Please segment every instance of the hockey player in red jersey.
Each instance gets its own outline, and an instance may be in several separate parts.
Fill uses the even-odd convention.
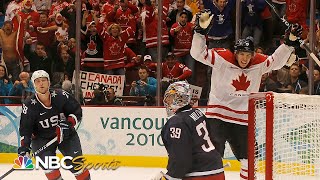
[[[280,45],[270,57],[261,54],[255,53],[252,38],[240,39],[236,42],[234,54],[229,49],[219,48],[208,49],[206,45],[206,40],[205,36],[211,27],[213,15],[209,16],[211,13],[206,10],[198,14],[196,20],[195,33],[193,39],[191,50],[191,54],[193,58],[202,63],[212,67],[211,88],[206,114],[208,118],[208,124],[212,137],[213,143],[218,151],[223,157],[225,146],[225,142],[228,141],[234,154],[241,164],[240,179],[248,179],[247,143],[248,107],[248,97],[250,93],[259,91],[259,87],[261,80],[261,76],[265,73],[279,69],[284,66],[293,52],[293,48],[285,44]],[[301,36],[302,28],[299,24],[290,28],[291,36]]]
[[[34,153],[54,138],[57,137],[57,141],[38,154],[36,155],[44,161],[48,156],[56,156],[56,150],[58,149],[65,156],[70,156],[74,158],[82,156],[82,150],[79,137],[75,129],[80,123],[82,116],[82,112],[81,105],[77,102],[75,98],[64,91],[58,90],[49,90],[50,84],[49,74],[41,69],[33,73],[31,80],[35,88],[36,93],[25,101],[22,107],[22,109],[19,132],[21,137],[21,145],[18,149],[18,153],[21,157],[30,154],[31,148]],[[75,164],[83,163],[78,160],[73,161],[69,160],[65,161],[67,166],[71,165],[74,167],[69,170],[75,175],[77,180],[90,180],[90,172],[86,169],[76,169],[77,165]],[[45,172],[45,174],[48,180],[61,180],[62,178],[59,169],[46,169],[41,165]]]
[[[192,96],[190,86],[186,81],[179,81],[171,84],[166,91],[164,97],[163,101],[167,111],[168,116],[168,120],[162,129],[161,136],[169,157],[167,168],[168,172],[165,174],[161,172],[156,175],[152,180],[223,180],[225,179],[221,156],[215,148],[210,138],[210,131],[207,130],[207,120],[204,114],[199,109],[192,109],[190,102]]]

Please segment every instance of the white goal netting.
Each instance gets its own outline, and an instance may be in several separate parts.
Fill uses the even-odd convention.
[[[288,94],[279,94],[275,93],[265,94],[252,95],[249,99],[254,99],[254,110],[249,108],[249,112],[254,113],[253,123],[254,125],[253,135],[254,133],[254,141],[252,141],[253,153],[249,154],[249,159],[254,157],[254,164],[253,168],[255,179],[260,180],[268,179],[278,180],[294,180],[315,179],[320,180],[320,96],[315,96]],[[266,175],[266,167],[272,165],[272,174],[269,179]],[[269,150],[273,152],[271,158],[267,157],[266,154]],[[267,145],[266,141],[272,138],[273,142]],[[269,100],[265,96],[273,97],[273,101]],[[267,108],[268,101],[273,108]],[[267,117],[267,112],[274,116]],[[273,122],[267,125],[266,121]],[[272,131],[274,133],[267,134]]]

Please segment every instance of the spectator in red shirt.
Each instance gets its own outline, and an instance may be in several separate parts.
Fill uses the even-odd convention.
[[[157,48],[158,45],[159,47],[157,35],[158,31],[157,25],[158,27],[158,13],[162,13],[162,30],[161,28],[162,36],[161,42],[162,48],[162,52],[161,57],[164,58],[168,52],[168,48],[167,45],[169,44],[169,40],[168,29],[166,23],[166,19],[168,15],[169,1],[170,0],[164,0],[162,4],[163,7],[162,12],[157,12],[151,4],[151,0],[145,0],[146,8],[145,24],[146,28],[146,43],[147,53],[152,56],[152,60],[156,60],[158,55]]]
[[[192,71],[185,65],[177,61],[177,60],[174,54],[173,53],[169,53],[166,58],[166,60],[163,64],[162,62],[162,77],[170,79],[172,81],[178,81],[185,80],[190,77],[192,76]]]
[[[188,20],[188,16],[187,12],[184,10],[180,13],[179,17],[179,21],[173,24],[171,29],[170,32],[171,36],[174,37],[174,54],[180,62],[184,64],[193,71],[195,70],[195,60],[191,57],[190,52],[193,34],[193,24],[189,23]],[[194,82],[194,78],[190,78],[190,82],[192,83]]]
[[[145,55],[144,58],[143,65],[144,65],[148,68],[149,76],[152,77],[156,77],[156,62],[155,64],[152,60],[152,57],[149,55]]]
[[[131,27],[135,34],[136,30],[136,23],[137,25],[136,17],[133,15],[138,12],[138,7],[135,5],[129,2],[127,1],[129,0],[120,0],[120,7],[117,11],[114,17],[115,22],[119,24],[123,30],[128,29],[126,28]],[[135,50],[136,44],[135,44],[136,42],[135,37],[131,37],[126,44],[127,46],[136,52],[136,48]]]
[[[101,15],[105,17],[104,20],[106,22],[109,24],[116,22],[114,21],[114,17],[116,13],[118,8],[119,8],[119,3],[118,5],[117,0],[109,0],[102,6],[101,11]]]
[[[179,62],[173,53],[169,52],[166,58],[164,63],[162,63],[162,81],[171,82],[179,81],[188,79],[189,78],[192,76],[192,71],[185,65]],[[145,64],[151,71],[156,69],[157,63],[152,63],[151,61],[151,57],[150,55],[146,55],[144,58]]]
[[[52,47],[52,42],[54,42],[55,38],[55,30],[57,30],[57,26],[56,26],[55,22],[49,22],[48,19],[48,15],[45,13],[40,13],[40,16],[38,24],[37,22],[33,27],[33,31],[35,31],[37,35],[37,41],[42,43],[43,44],[44,44],[47,49],[51,49]]]
[[[107,27],[107,29],[105,28],[104,19],[105,18],[100,18],[99,22],[98,23],[98,19],[94,13],[93,16],[94,19],[96,23],[97,21],[97,31],[99,32],[100,36],[103,41],[103,49],[104,65],[105,73],[111,75],[124,75],[125,73],[125,57],[124,53],[125,45],[129,38],[133,36],[135,34],[134,33],[131,27],[129,27],[123,31],[121,31],[121,28],[119,24],[114,23]]]

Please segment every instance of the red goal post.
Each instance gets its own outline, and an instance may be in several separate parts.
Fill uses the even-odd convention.
[[[249,180],[285,180],[320,179],[320,96],[314,95],[313,96],[281,93],[283,94],[268,92],[266,93],[253,93],[249,97],[248,142],[248,172]]]

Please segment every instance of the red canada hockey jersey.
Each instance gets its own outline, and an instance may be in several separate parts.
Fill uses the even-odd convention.
[[[134,32],[132,31],[131,27],[127,28],[126,30],[121,32],[120,36],[116,38],[110,35],[105,31],[107,30],[103,30],[102,23],[97,24],[97,29],[103,41],[103,47],[104,67],[106,69],[112,69],[121,68],[125,66],[124,49],[124,47],[129,38],[133,36]]]
[[[105,3],[102,7],[101,12],[101,14],[105,14],[106,18],[105,21],[108,21],[110,23],[115,22],[114,19],[114,15],[115,17],[116,12],[114,12],[114,4],[113,4],[109,2]]]
[[[178,23],[179,22],[173,24],[171,29],[170,32],[171,36],[175,37],[174,38],[174,55],[178,57],[184,56],[188,54],[190,52],[192,40],[193,32],[192,24],[188,22],[187,23],[185,26],[182,26]],[[175,28],[177,28],[179,26],[183,27],[181,28],[179,32],[175,32]]]
[[[114,18],[116,23],[118,23],[121,27],[123,31],[129,27],[135,32],[136,32],[136,20],[134,14],[138,12],[138,8],[130,3],[128,3],[128,9],[125,11],[122,10],[122,8],[119,8],[116,13]],[[133,37],[129,39],[127,43],[134,43],[135,41],[134,37]]]
[[[186,66],[185,65],[178,62],[176,62],[174,66],[170,69],[165,61],[162,65],[162,76],[170,79],[177,78],[180,80],[184,80],[191,76],[192,75],[192,71]]]
[[[308,0],[286,0],[286,15],[288,22],[293,23],[298,23],[303,26],[303,28],[307,29],[308,27],[306,23],[307,14],[307,10],[309,2]]]
[[[146,16],[145,20],[146,32],[146,47],[148,48],[157,47],[157,33],[158,19],[154,11],[154,7],[150,6],[146,6]],[[162,45],[166,45],[169,44],[169,40],[168,29],[166,25],[166,18],[168,15],[169,4],[169,0],[165,0],[163,1],[162,22]]]
[[[37,35],[37,39],[39,43],[40,42],[44,44],[46,48],[50,48],[51,47],[53,42],[54,42],[55,34],[55,32],[53,31],[41,32],[37,30],[38,27],[42,27],[44,28],[53,26],[56,24],[53,22],[49,23],[48,21],[45,25],[41,25],[40,23],[35,23],[33,26],[35,31]]]
[[[18,20],[15,16],[12,20],[14,31],[17,31],[17,41],[16,50],[18,54],[20,60],[24,65],[28,63],[28,62],[24,56],[23,50],[24,44],[24,38],[27,32],[26,29],[24,21],[30,16],[31,16],[31,19],[29,21],[29,25],[32,26],[36,23],[39,22],[39,16],[38,12],[32,10],[29,12],[19,11],[18,13],[20,17],[20,20]],[[33,39],[36,39],[36,35],[37,34],[33,33]]]
[[[67,2],[60,3],[56,2],[54,3],[53,3],[50,10],[49,15],[50,18],[54,18],[57,13],[59,13],[65,8],[69,6],[69,3]]]

